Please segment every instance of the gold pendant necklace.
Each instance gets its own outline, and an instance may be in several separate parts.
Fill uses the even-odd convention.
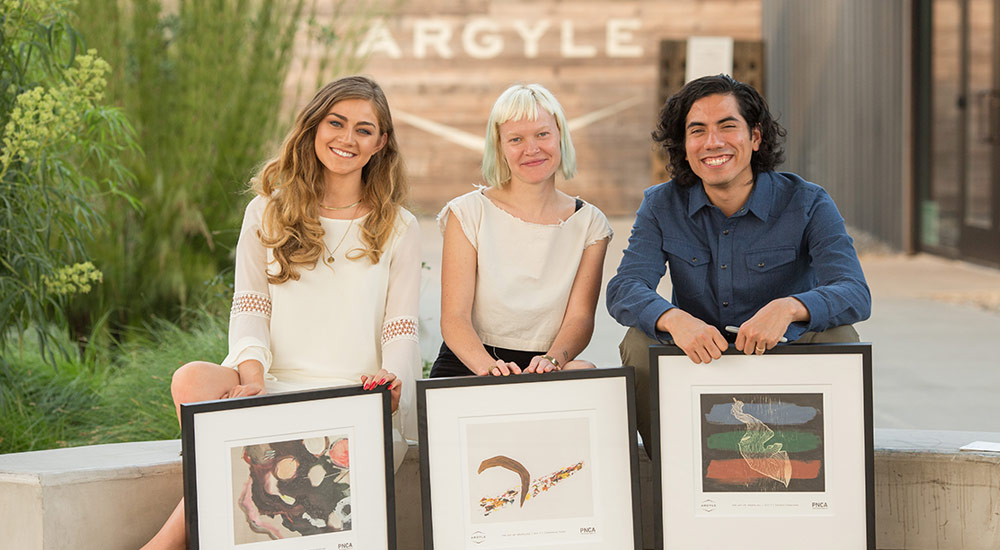
[[[353,214],[349,224],[343,235],[335,247],[331,250],[326,247],[325,240],[324,243],[324,248],[327,248],[328,252],[327,263],[332,264],[335,260],[334,254],[338,250],[345,240],[351,229],[356,218],[356,210]],[[356,206],[361,202],[359,201],[350,206]],[[349,208],[348,206],[343,208]]]

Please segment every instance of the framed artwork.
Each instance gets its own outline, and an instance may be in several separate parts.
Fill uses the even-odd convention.
[[[654,479],[657,505],[655,525],[657,549],[710,549],[741,546],[785,550],[875,550],[871,354],[871,344],[780,345],[760,356],[747,356],[731,348],[719,359],[707,365],[696,365],[676,346],[651,346],[650,376]]]
[[[190,549],[395,550],[392,439],[389,391],[385,390],[363,391],[360,385],[274,394],[181,405],[182,444],[185,509]]]
[[[524,548],[617,550],[641,548],[637,447],[634,400],[634,371],[628,367],[570,371],[503,377],[466,377],[420,380],[417,387],[424,544],[425,550]]]

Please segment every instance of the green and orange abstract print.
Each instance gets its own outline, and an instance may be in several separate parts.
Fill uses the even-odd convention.
[[[825,492],[825,472],[823,414],[823,393],[771,393],[749,394],[701,394],[702,492]]]

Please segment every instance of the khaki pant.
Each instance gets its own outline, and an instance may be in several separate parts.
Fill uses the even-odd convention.
[[[622,364],[635,367],[636,403],[637,426],[647,455],[651,457],[652,452],[650,435],[651,427],[650,377],[649,370],[649,346],[661,344],[635,327],[630,327],[619,346]],[[825,343],[853,343],[861,341],[853,325],[842,325],[820,332],[807,332],[792,344]]]

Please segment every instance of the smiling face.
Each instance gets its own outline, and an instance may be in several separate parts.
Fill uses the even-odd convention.
[[[760,128],[750,128],[740,112],[737,100],[732,94],[714,94],[700,98],[692,104],[685,121],[685,144],[686,158],[692,170],[707,188],[723,188],[750,183],[753,177],[751,162],[753,152],[759,149],[761,141]]]
[[[361,171],[373,155],[383,148],[388,137],[380,130],[376,113],[370,102],[363,99],[347,99],[335,103],[316,128],[315,151],[320,163],[325,167],[324,176],[356,176],[360,179]]]
[[[561,164],[560,133],[554,116],[544,109],[538,108],[537,119],[510,120],[499,125],[498,132],[502,153],[510,169],[512,181],[533,184],[554,179],[554,174]]]

